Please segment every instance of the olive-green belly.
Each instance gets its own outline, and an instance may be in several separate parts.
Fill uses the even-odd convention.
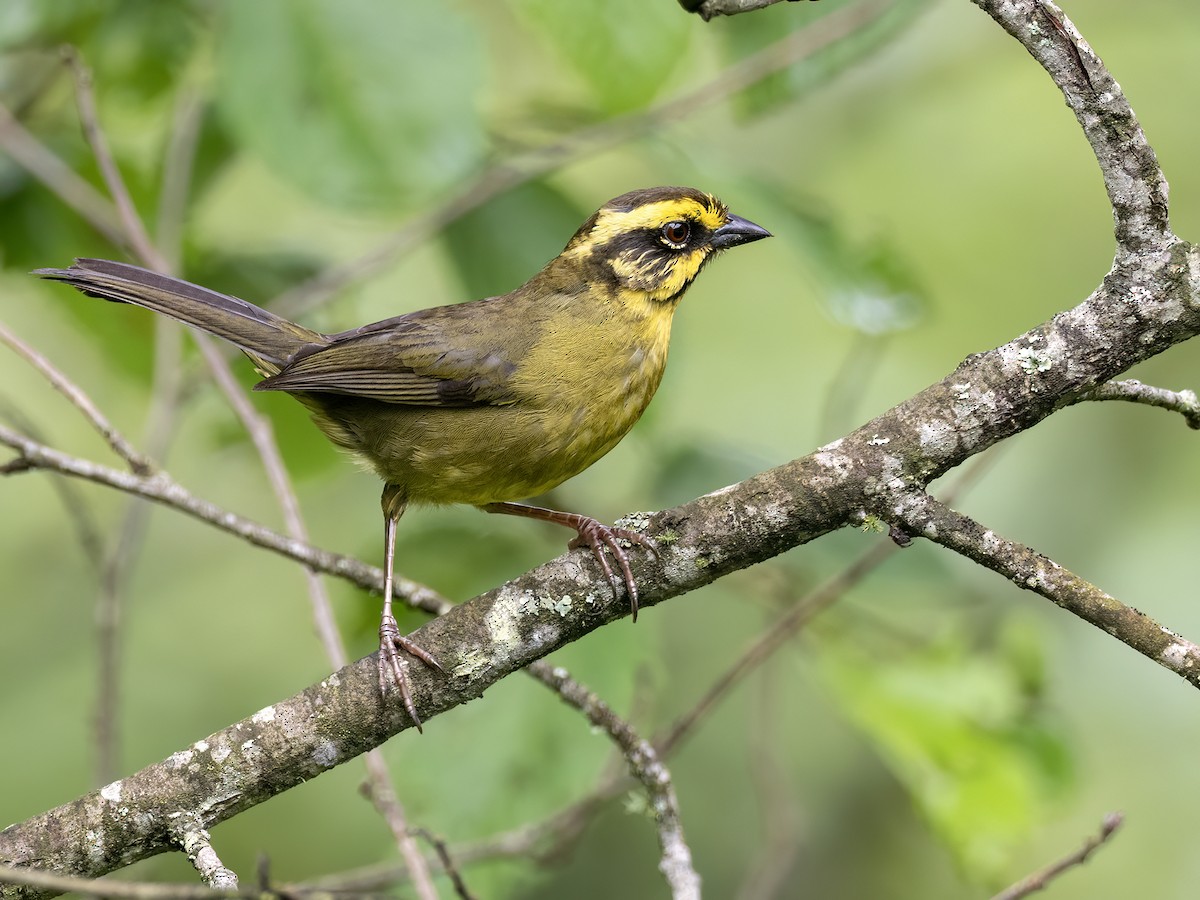
[[[639,418],[658,384],[658,377],[582,408],[532,408],[520,405],[449,408],[401,406],[353,397],[312,394],[296,396],[313,411],[316,423],[335,443],[369,463],[384,481],[401,489],[406,502],[440,504],[462,503],[475,505],[521,499],[545,492],[587,468],[614,447]]]

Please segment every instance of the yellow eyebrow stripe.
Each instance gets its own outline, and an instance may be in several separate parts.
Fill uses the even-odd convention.
[[[640,229],[656,229],[675,219],[688,219],[699,222],[710,230],[715,230],[725,224],[727,217],[724,207],[714,198],[710,198],[711,205],[699,203],[689,198],[658,201],[641,205],[629,211],[606,208],[600,211],[597,221],[591,232],[591,238],[588,243],[593,247],[605,243],[621,234]]]

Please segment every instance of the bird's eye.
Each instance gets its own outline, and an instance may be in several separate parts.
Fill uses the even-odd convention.
[[[690,227],[687,221],[677,220],[668,223],[663,226],[661,232],[663,238],[667,244],[677,248],[682,247],[687,241],[690,235]]]

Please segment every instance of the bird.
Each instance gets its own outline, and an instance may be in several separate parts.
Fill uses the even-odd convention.
[[[561,252],[523,285],[503,295],[414,311],[339,333],[320,333],[236,297],[123,262],[80,257],[66,269],[38,269],[32,274],[72,286],[87,295],[142,307],[229,341],[245,353],[262,379],[253,390],[286,392],[303,404],[324,436],[371,467],[383,481],[384,575],[378,668],[381,694],[393,683],[411,720],[421,729],[400,650],[443,672],[437,659],[400,631],[392,609],[396,526],[409,505],[469,504],[489,512],[524,516],[564,525],[577,532],[569,547],[589,547],[617,597],[623,583],[636,622],[639,592],[622,541],[656,554],[654,542],[639,532],[605,525],[591,517],[516,502],[542,494],[591,466],[619,442],[642,415],[663,378],[674,312],[697,275],[721,251],[771,236],[768,230],[731,212],[716,196],[688,187],[662,186],[629,191],[606,202],[580,226]],[[612,556],[622,577],[616,575],[606,555]]]

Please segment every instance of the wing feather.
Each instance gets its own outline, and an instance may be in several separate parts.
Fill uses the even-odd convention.
[[[510,389],[510,378],[521,355],[520,348],[507,347],[495,338],[506,330],[489,328],[485,320],[498,309],[490,300],[432,309],[375,323],[355,330],[329,336],[329,345],[306,347],[282,367],[279,373],[259,383],[255,389],[338,394],[368,398],[388,403],[417,406],[456,407],[511,404],[520,399]]]

